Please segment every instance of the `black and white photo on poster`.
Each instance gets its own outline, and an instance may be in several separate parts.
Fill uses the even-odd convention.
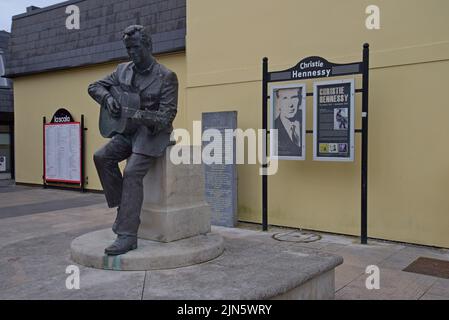
[[[306,101],[306,88],[305,84],[287,84],[289,85],[275,86],[271,87],[271,115],[270,138],[270,156],[275,159],[284,160],[305,160],[305,135]]]
[[[348,127],[348,108],[335,108],[334,111],[334,130],[346,130]]]
[[[344,80],[339,80],[318,82],[314,83],[314,91],[313,95],[314,103],[314,129],[313,150],[314,160],[329,161],[354,161],[354,79],[346,79]]]

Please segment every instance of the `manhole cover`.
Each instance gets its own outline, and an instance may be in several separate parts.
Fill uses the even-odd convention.
[[[282,241],[292,242],[307,243],[317,241],[321,239],[321,236],[319,235],[307,232],[297,231],[292,231],[294,232],[279,233],[275,234],[272,236],[275,240]]]
[[[421,274],[433,276],[443,278],[449,279],[449,261],[423,257],[419,257],[419,258],[409,265],[403,271]]]

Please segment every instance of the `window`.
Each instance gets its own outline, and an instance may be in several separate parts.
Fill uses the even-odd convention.
[[[2,76],[5,74],[5,68],[3,56],[3,51],[0,49],[0,86],[8,86],[8,82],[6,78],[1,77]]]

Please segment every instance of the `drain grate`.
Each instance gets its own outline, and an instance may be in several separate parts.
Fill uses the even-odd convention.
[[[272,236],[275,240],[282,241],[290,242],[307,243],[313,242],[317,241],[321,239],[321,236],[316,234],[306,232],[298,231],[292,231],[294,232],[279,233],[275,234]]]
[[[420,257],[406,267],[403,271],[433,276],[442,278],[449,279],[449,261],[430,258],[424,257]]]

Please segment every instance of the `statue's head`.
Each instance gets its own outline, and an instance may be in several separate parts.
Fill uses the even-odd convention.
[[[152,52],[152,42],[151,37],[143,26],[139,25],[131,25],[126,28],[123,33],[123,41],[126,47],[128,54],[130,58],[135,64],[139,64],[146,60],[148,56],[151,56]]]

